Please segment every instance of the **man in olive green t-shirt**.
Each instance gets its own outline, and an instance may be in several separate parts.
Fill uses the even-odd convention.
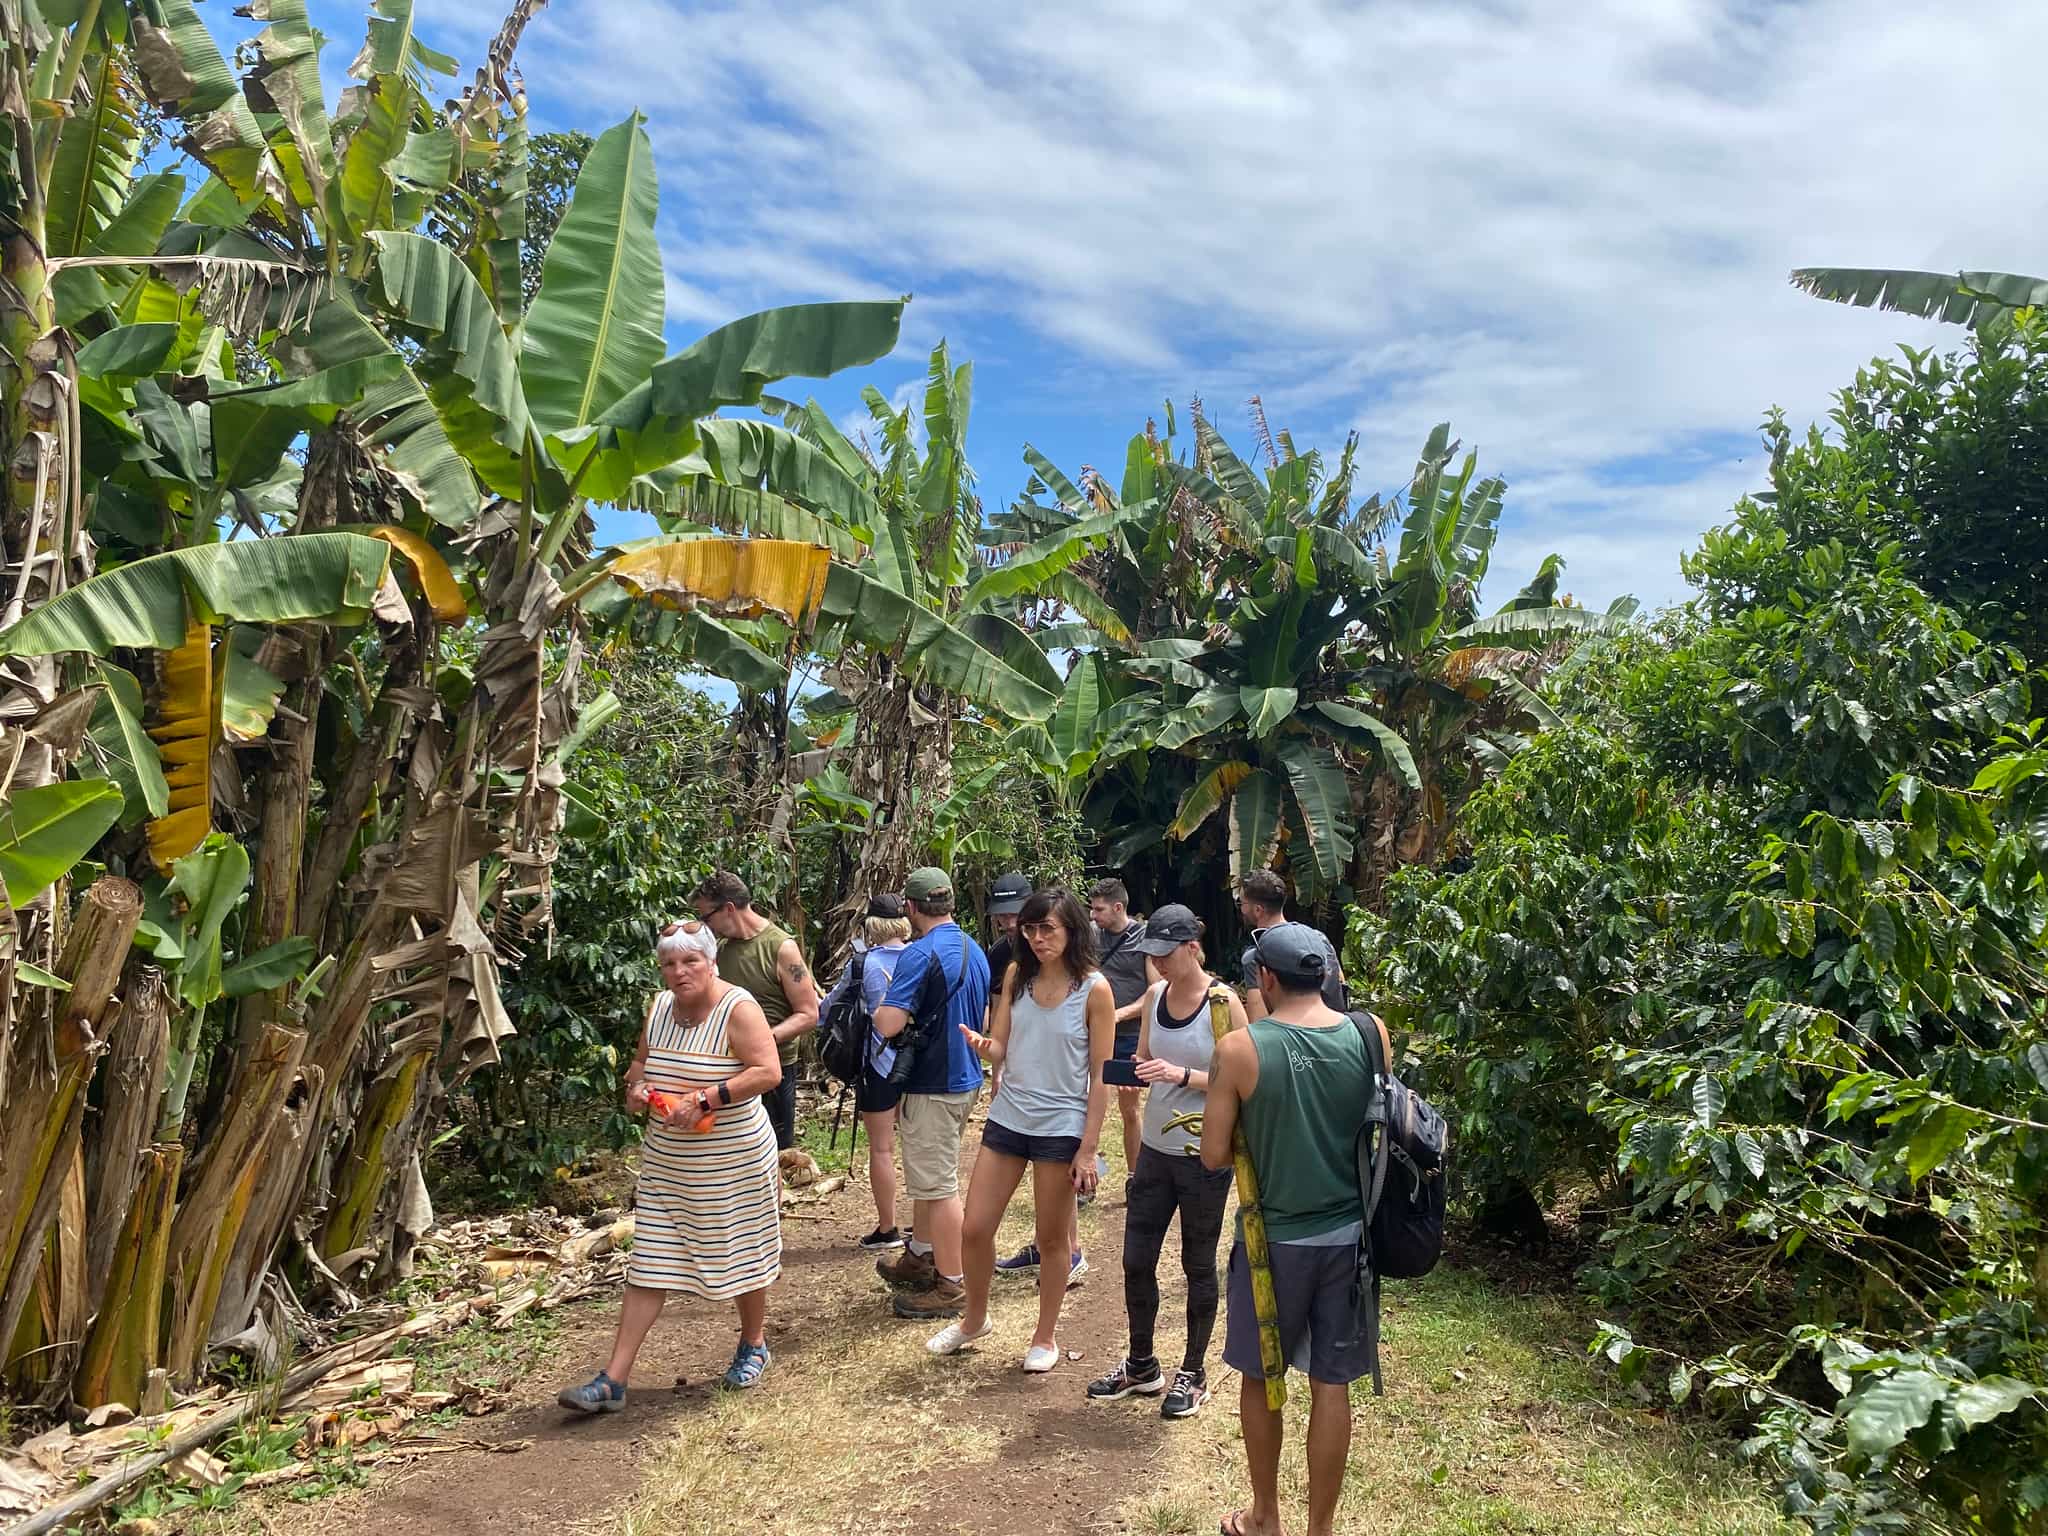
[[[776,1041],[784,1072],[779,1086],[764,1097],[780,1150],[795,1144],[795,1062],[799,1037],[817,1028],[821,1000],[796,940],[753,907],[750,889],[737,875],[719,870],[702,882],[692,895],[697,915],[719,937],[718,974],[724,980],[749,992],[760,1006]]]
[[[1217,1041],[1204,1108],[1200,1159],[1211,1170],[1233,1164],[1233,1133],[1241,1126],[1259,1186],[1283,1360],[1310,1377],[1311,1411],[1307,1440],[1310,1536],[1330,1536],[1353,1428],[1349,1384],[1375,1368],[1378,1332],[1375,1302],[1356,1293],[1358,1246],[1365,1240],[1355,1147],[1372,1095],[1371,1068],[1357,1024],[1323,1002],[1328,942],[1304,924],[1284,922],[1261,931],[1255,940],[1258,987],[1267,1015]],[[1241,1232],[1230,1258],[1224,1362],[1241,1374],[1240,1417],[1254,1501],[1222,1522],[1225,1533],[1265,1536],[1280,1531],[1277,1482],[1283,1418],[1268,1407],[1248,1262]]]

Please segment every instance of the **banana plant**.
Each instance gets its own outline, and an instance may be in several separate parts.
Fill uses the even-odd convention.
[[[1792,285],[1815,297],[1854,306],[1875,308],[1974,327],[2007,316],[2017,309],[2048,305],[2048,278],[1989,271],[1942,273],[1919,270],[1811,267],[1796,269],[1789,275]]]

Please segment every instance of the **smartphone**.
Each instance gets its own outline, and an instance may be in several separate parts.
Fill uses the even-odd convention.
[[[1113,1058],[1104,1062],[1102,1070],[1103,1081],[1106,1085],[1137,1088],[1144,1086],[1143,1080],[1138,1076],[1136,1060]]]

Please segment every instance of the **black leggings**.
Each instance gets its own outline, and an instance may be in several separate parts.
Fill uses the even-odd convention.
[[[1182,1369],[1200,1373],[1213,1332],[1219,1302],[1218,1245],[1232,1183],[1231,1170],[1208,1171],[1195,1156],[1173,1156],[1143,1145],[1128,1190],[1123,1256],[1126,1302],[1131,1339],[1128,1359],[1138,1366],[1152,1361],[1160,1295],[1156,1272],[1166,1233],[1177,1212],[1181,1223],[1181,1258],[1187,1286],[1187,1345]]]

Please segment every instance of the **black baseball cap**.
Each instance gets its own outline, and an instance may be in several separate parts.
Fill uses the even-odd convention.
[[[907,916],[903,896],[893,892],[883,892],[872,896],[868,903],[865,916],[872,918],[899,920]]]
[[[1289,921],[1261,930],[1253,942],[1257,963],[1273,971],[1280,979],[1306,987],[1319,986],[1326,976],[1325,938],[1319,931],[1303,923]]]
[[[1027,876],[1020,872],[1010,872],[999,877],[990,890],[988,908],[990,915],[1012,915],[1019,912],[1032,893],[1032,885]]]
[[[1135,945],[1143,953],[1156,958],[1166,956],[1182,945],[1200,939],[1203,930],[1201,922],[1188,907],[1178,904],[1169,904],[1159,908],[1146,920],[1144,936]]]

